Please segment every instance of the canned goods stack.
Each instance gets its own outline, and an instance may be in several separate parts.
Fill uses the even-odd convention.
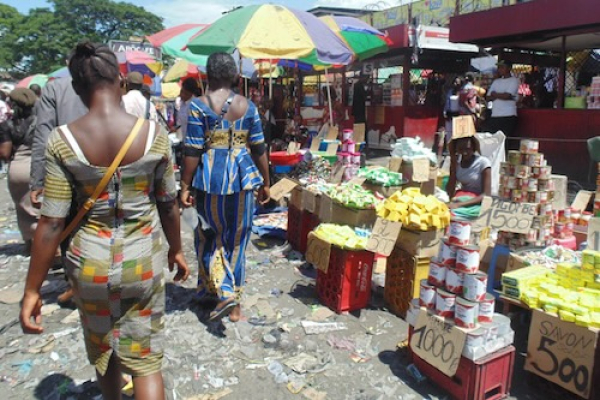
[[[529,245],[545,247],[551,244],[554,231],[552,202],[554,198],[554,183],[551,178],[552,167],[548,165],[543,154],[539,152],[539,142],[535,140],[523,139],[520,144],[520,150],[508,151],[508,161],[501,164],[501,171],[499,191],[499,197],[505,200],[520,203],[527,203],[538,204],[538,215],[534,220],[531,230],[526,234],[518,234],[506,232],[499,232],[497,243],[514,249]]]
[[[344,129],[342,132],[342,144],[341,151],[337,153],[337,162],[343,166],[344,170],[344,175],[343,180],[348,181],[357,176],[360,168],[360,148],[361,144],[354,141],[354,132],[350,129]]]
[[[493,318],[495,298],[490,294],[486,293],[488,274],[479,271],[480,255],[478,246],[470,244],[471,230],[471,222],[460,219],[453,219],[449,225],[448,234],[443,240],[438,257],[431,259],[428,278],[421,281],[419,305],[433,310],[442,317],[453,319],[456,325],[468,329],[474,328],[480,323],[491,323]]]

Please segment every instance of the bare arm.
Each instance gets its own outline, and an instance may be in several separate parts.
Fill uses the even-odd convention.
[[[38,334],[44,332],[41,323],[41,308],[42,304],[40,290],[43,283],[52,264],[56,251],[60,242],[60,236],[64,228],[65,222],[65,218],[53,218],[41,216],[38,223],[33,242],[32,253],[30,264],[27,276],[24,294],[20,316],[21,325],[24,332]],[[35,322],[30,319],[34,318]]]
[[[180,199],[182,203],[186,208],[192,206],[194,200],[191,195],[190,188],[194,174],[199,165],[200,157],[190,156],[184,156],[184,166],[181,179],[181,184]]]
[[[12,148],[13,150],[12,142],[8,141],[0,143],[0,160],[7,162],[10,161],[12,154]]]

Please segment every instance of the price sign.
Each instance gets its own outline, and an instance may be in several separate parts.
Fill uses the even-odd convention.
[[[342,181],[345,169],[345,166],[342,164],[336,164],[331,173],[331,183],[335,184],[339,184]]]
[[[590,219],[588,227],[588,249],[598,251],[600,248],[600,218],[595,217]]]
[[[353,125],[353,138],[354,142],[359,143],[365,142],[365,135],[366,127],[364,123],[358,123]]]
[[[270,189],[270,196],[273,200],[278,201],[282,199],[285,195],[293,190],[293,189],[299,184],[289,179],[285,178],[273,185]]]
[[[310,232],[308,236],[306,255],[306,261],[312,264],[322,271],[326,273],[328,269],[331,249],[331,244],[321,239],[316,235],[314,233]]]
[[[326,138],[326,140],[337,140],[339,135],[339,128],[336,126],[330,126]]]
[[[310,150],[311,152],[315,152],[319,151],[320,145],[322,141],[322,139],[321,138],[313,137],[311,144]]]
[[[430,169],[430,164],[429,159],[425,158],[414,158],[413,161],[413,169],[412,182],[425,182],[429,181]]]
[[[594,360],[595,350],[598,339],[598,332],[563,321],[555,317],[534,309],[530,329],[525,369],[534,373],[584,398],[589,398],[593,380]]]
[[[473,118],[470,116],[460,116],[452,118],[452,139],[456,139],[466,137],[470,137],[475,136],[476,131]]]
[[[317,201],[317,195],[314,193],[310,191],[305,189],[302,193],[302,200],[303,208],[307,210],[307,211],[311,213],[315,213]]]
[[[420,310],[410,343],[411,348],[414,353],[446,375],[451,377],[456,374],[457,369],[466,340],[467,333],[452,324],[447,323],[441,318],[435,315],[431,315],[425,310]]]
[[[402,158],[398,157],[391,157],[389,162],[389,166],[388,169],[393,172],[401,172]]]
[[[502,231],[509,232],[527,234],[531,228],[534,218],[537,214],[537,205],[526,203],[516,203],[486,196],[482,202],[479,219],[475,222],[475,227],[481,229],[488,227]]]
[[[367,242],[366,249],[374,253],[386,256],[390,256],[396,244],[402,225],[400,222],[393,222],[382,218],[378,218],[375,223],[371,236]]]
[[[582,212],[585,211],[594,194],[593,192],[580,190],[577,194],[571,206],[572,209],[577,210]]]

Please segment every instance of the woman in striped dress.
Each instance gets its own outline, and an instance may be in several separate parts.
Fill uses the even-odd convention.
[[[46,177],[41,215],[35,235],[21,312],[21,324],[25,333],[42,333],[40,289],[54,257],[72,200],[81,206],[92,194],[130,133],[142,126],[121,163],[97,200],[75,229],[67,252],[65,266],[81,318],[88,359],[95,366],[98,380],[104,399],[121,399],[121,372],[132,375],[136,399],[165,399],[161,369],[164,344],[164,266],[177,264],[176,280],[185,280],[189,272],[181,250],[179,207],[167,133],[151,122],[138,119],[122,111],[118,64],[114,53],[106,46],[83,42],[77,46],[69,64],[75,90],[90,111],[82,118],[54,130],[49,137],[46,153]],[[168,255],[164,253],[161,224],[169,246]]]
[[[237,67],[232,57],[224,53],[215,53],[208,58],[207,67],[209,90],[205,96],[193,100],[191,104],[185,146],[185,156],[181,195],[183,205],[189,207],[195,202],[199,214],[211,228],[207,229],[200,224],[196,233],[196,246],[199,264],[198,298],[217,297],[218,303],[211,315],[212,320],[228,315],[232,322],[240,319],[240,297],[245,278],[245,251],[250,239],[252,220],[255,204],[255,190],[261,205],[270,200],[268,164],[261,121],[257,108],[251,101],[232,92],[231,88],[237,80]],[[192,197],[190,188],[192,184],[198,195],[196,200]]]

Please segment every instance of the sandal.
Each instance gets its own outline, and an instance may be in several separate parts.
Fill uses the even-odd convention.
[[[235,300],[231,299],[221,306],[217,306],[210,314],[209,321],[214,321],[222,319],[224,317],[229,315],[237,305],[237,303]]]

